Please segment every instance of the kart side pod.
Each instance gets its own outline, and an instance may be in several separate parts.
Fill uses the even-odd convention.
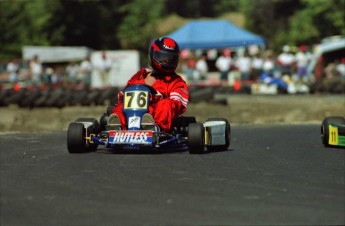
[[[207,120],[207,121],[203,123],[205,130],[205,146],[206,146],[208,150],[227,150],[230,144],[230,125],[227,119],[217,118],[211,118]]]
[[[341,116],[330,116],[325,118],[322,122],[321,127],[321,138],[322,142],[325,147],[334,147],[345,148],[345,118]]]

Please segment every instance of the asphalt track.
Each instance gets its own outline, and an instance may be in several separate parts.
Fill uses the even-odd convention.
[[[103,150],[86,154],[68,154],[66,147],[66,132],[32,133],[0,133],[1,175],[1,226],[35,225],[224,225],[345,225],[344,161],[345,149],[324,148],[320,141],[320,125],[240,125],[232,127],[231,145],[228,151],[208,153],[201,155],[191,155],[185,151],[150,153],[121,153],[113,154]]]

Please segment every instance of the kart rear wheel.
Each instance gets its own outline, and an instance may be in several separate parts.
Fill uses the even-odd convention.
[[[179,116],[174,119],[172,127],[172,132],[177,134],[181,134],[182,136],[187,137],[188,135],[188,125],[192,123],[196,123],[196,118],[193,116]]]
[[[329,147],[332,145],[329,145],[329,126],[330,124],[341,125],[345,125],[345,119],[344,117],[336,116],[332,116],[330,117],[326,117],[323,121],[321,125],[321,138],[322,142],[325,147]]]
[[[73,122],[75,123],[70,123],[68,127],[67,138],[67,146],[69,153],[83,153],[88,152],[88,148],[86,146],[86,138],[85,140],[86,132],[83,124],[81,123]]]
[[[226,125],[224,133],[225,135],[225,144],[223,145],[211,146],[207,147],[207,150],[212,151],[224,151],[228,149],[230,145],[231,135],[231,129],[230,124],[227,119],[223,118],[209,118],[205,121],[220,121],[225,122]]]
[[[190,154],[199,154],[204,153],[205,149],[205,134],[204,127],[202,123],[190,123],[188,126],[188,149]]]
[[[115,106],[114,105],[110,105],[109,107],[108,105],[106,112],[107,116],[110,116],[111,115],[113,110]]]

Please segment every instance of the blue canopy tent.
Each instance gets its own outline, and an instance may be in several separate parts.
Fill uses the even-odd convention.
[[[172,33],[167,36],[172,38],[177,41],[181,49],[211,49],[213,48],[218,49],[232,47],[237,47],[253,45],[265,45],[265,41],[262,37],[240,28],[233,24],[225,20],[198,20],[196,21],[192,21],[183,26],[179,29]]]

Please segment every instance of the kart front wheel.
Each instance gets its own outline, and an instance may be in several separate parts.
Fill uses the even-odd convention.
[[[331,124],[334,125],[345,125],[345,119],[344,117],[336,116],[332,116],[330,117],[326,117],[323,121],[321,125],[321,139],[324,146],[327,147],[331,146],[329,143],[329,127]]]
[[[188,126],[188,149],[190,154],[199,154],[204,153],[205,149],[205,134],[204,127],[202,123],[190,123]]]
[[[82,123],[70,123],[68,128],[67,137],[67,146],[69,153],[83,153],[88,152],[88,150],[86,146],[86,141],[85,136],[86,134],[85,129]]]
[[[88,126],[85,131],[85,135],[84,137],[88,136],[91,134],[98,134],[101,130],[101,128],[98,121],[94,118],[79,118],[74,122],[91,123],[92,123],[92,126]],[[98,144],[91,142],[87,142],[87,147],[88,151],[96,151]]]

